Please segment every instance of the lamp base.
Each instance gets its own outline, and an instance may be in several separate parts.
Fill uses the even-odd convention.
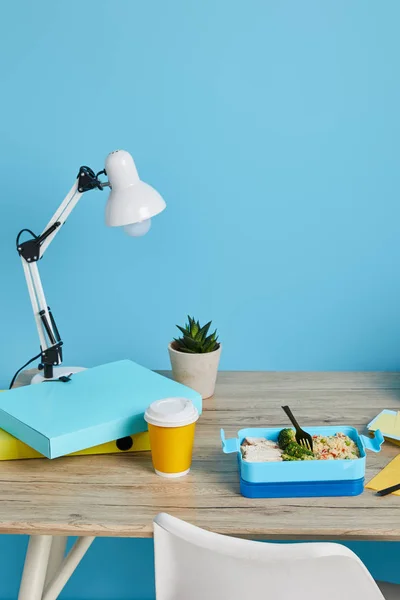
[[[41,383],[45,381],[49,381],[58,380],[62,376],[67,376],[86,370],[86,368],[82,367],[66,367],[54,367],[53,374],[53,378],[49,379],[46,379],[43,374],[40,373],[34,376],[31,381],[31,384],[37,384]]]

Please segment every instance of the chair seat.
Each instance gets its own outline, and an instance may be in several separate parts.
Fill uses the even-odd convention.
[[[400,600],[400,585],[393,584],[389,583],[381,582],[378,581],[377,583],[385,599],[386,600]]]

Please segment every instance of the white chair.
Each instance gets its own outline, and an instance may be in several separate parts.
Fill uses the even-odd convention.
[[[341,545],[331,543],[276,544],[257,542],[224,536],[203,530],[161,512],[154,520],[156,600],[376,600],[400,598],[400,586],[381,584],[383,595],[367,569],[353,552]]]

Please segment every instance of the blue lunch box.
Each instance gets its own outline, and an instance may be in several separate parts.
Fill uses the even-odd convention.
[[[382,433],[377,429],[374,439],[359,434],[355,428],[346,426],[308,427],[306,431],[312,435],[332,436],[340,432],[350,437],[357,445],[361,456],[356,459],[317,460],[305,461],[249,462],[243,460],[240,449],[242,443],[246,437],[261,437],[277,442],[278,436],[282,428],[248,428],[239,430],[236,438],[226,439],[224,430],[220,429],[223,453],[236,453],[239,467],[240,483],[240,491],[245,497],[258,498],[342,496],[351,496],[361,494],[364,488],[364,481],[366,458],[366,448],[378,453],[384,440]]]

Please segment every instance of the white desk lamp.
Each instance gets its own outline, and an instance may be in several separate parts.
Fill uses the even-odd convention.
[[[16,243],[18,252],[21,258],[40,341],[40,353],[20,369],[16,374],[40,356],[41,362],[38,368],[44,372],[33,377],[32,384],[54,379],[67,381],[71,374],[81,371],[83,367],[58,367],[62,362],[62,341],[51,311],[46,301],[38,269],[37,263],[43,256],[48,247],[84,193],[95,188],[102,190],[106,187],[111,188],[106,206],[105,215],[106,225],[113,227],[123,227],[127,234],[134,237],[142,236],[150,230],[151,218],[163,211],[166,205],[164,200],[154,188],[140,180],[132,157],[127,151],[117,150],[107,156],[104,170],[95,174],[93,170],[85,166],[81,166],[75,183],[40,236],[36,236],[30,229],[24,229],[18,234]],[[31,239],[21,242],[20,238],[25,231],[32,235]],[[102,182],[98,177],[103,174],[108,177],[108,181]]]

